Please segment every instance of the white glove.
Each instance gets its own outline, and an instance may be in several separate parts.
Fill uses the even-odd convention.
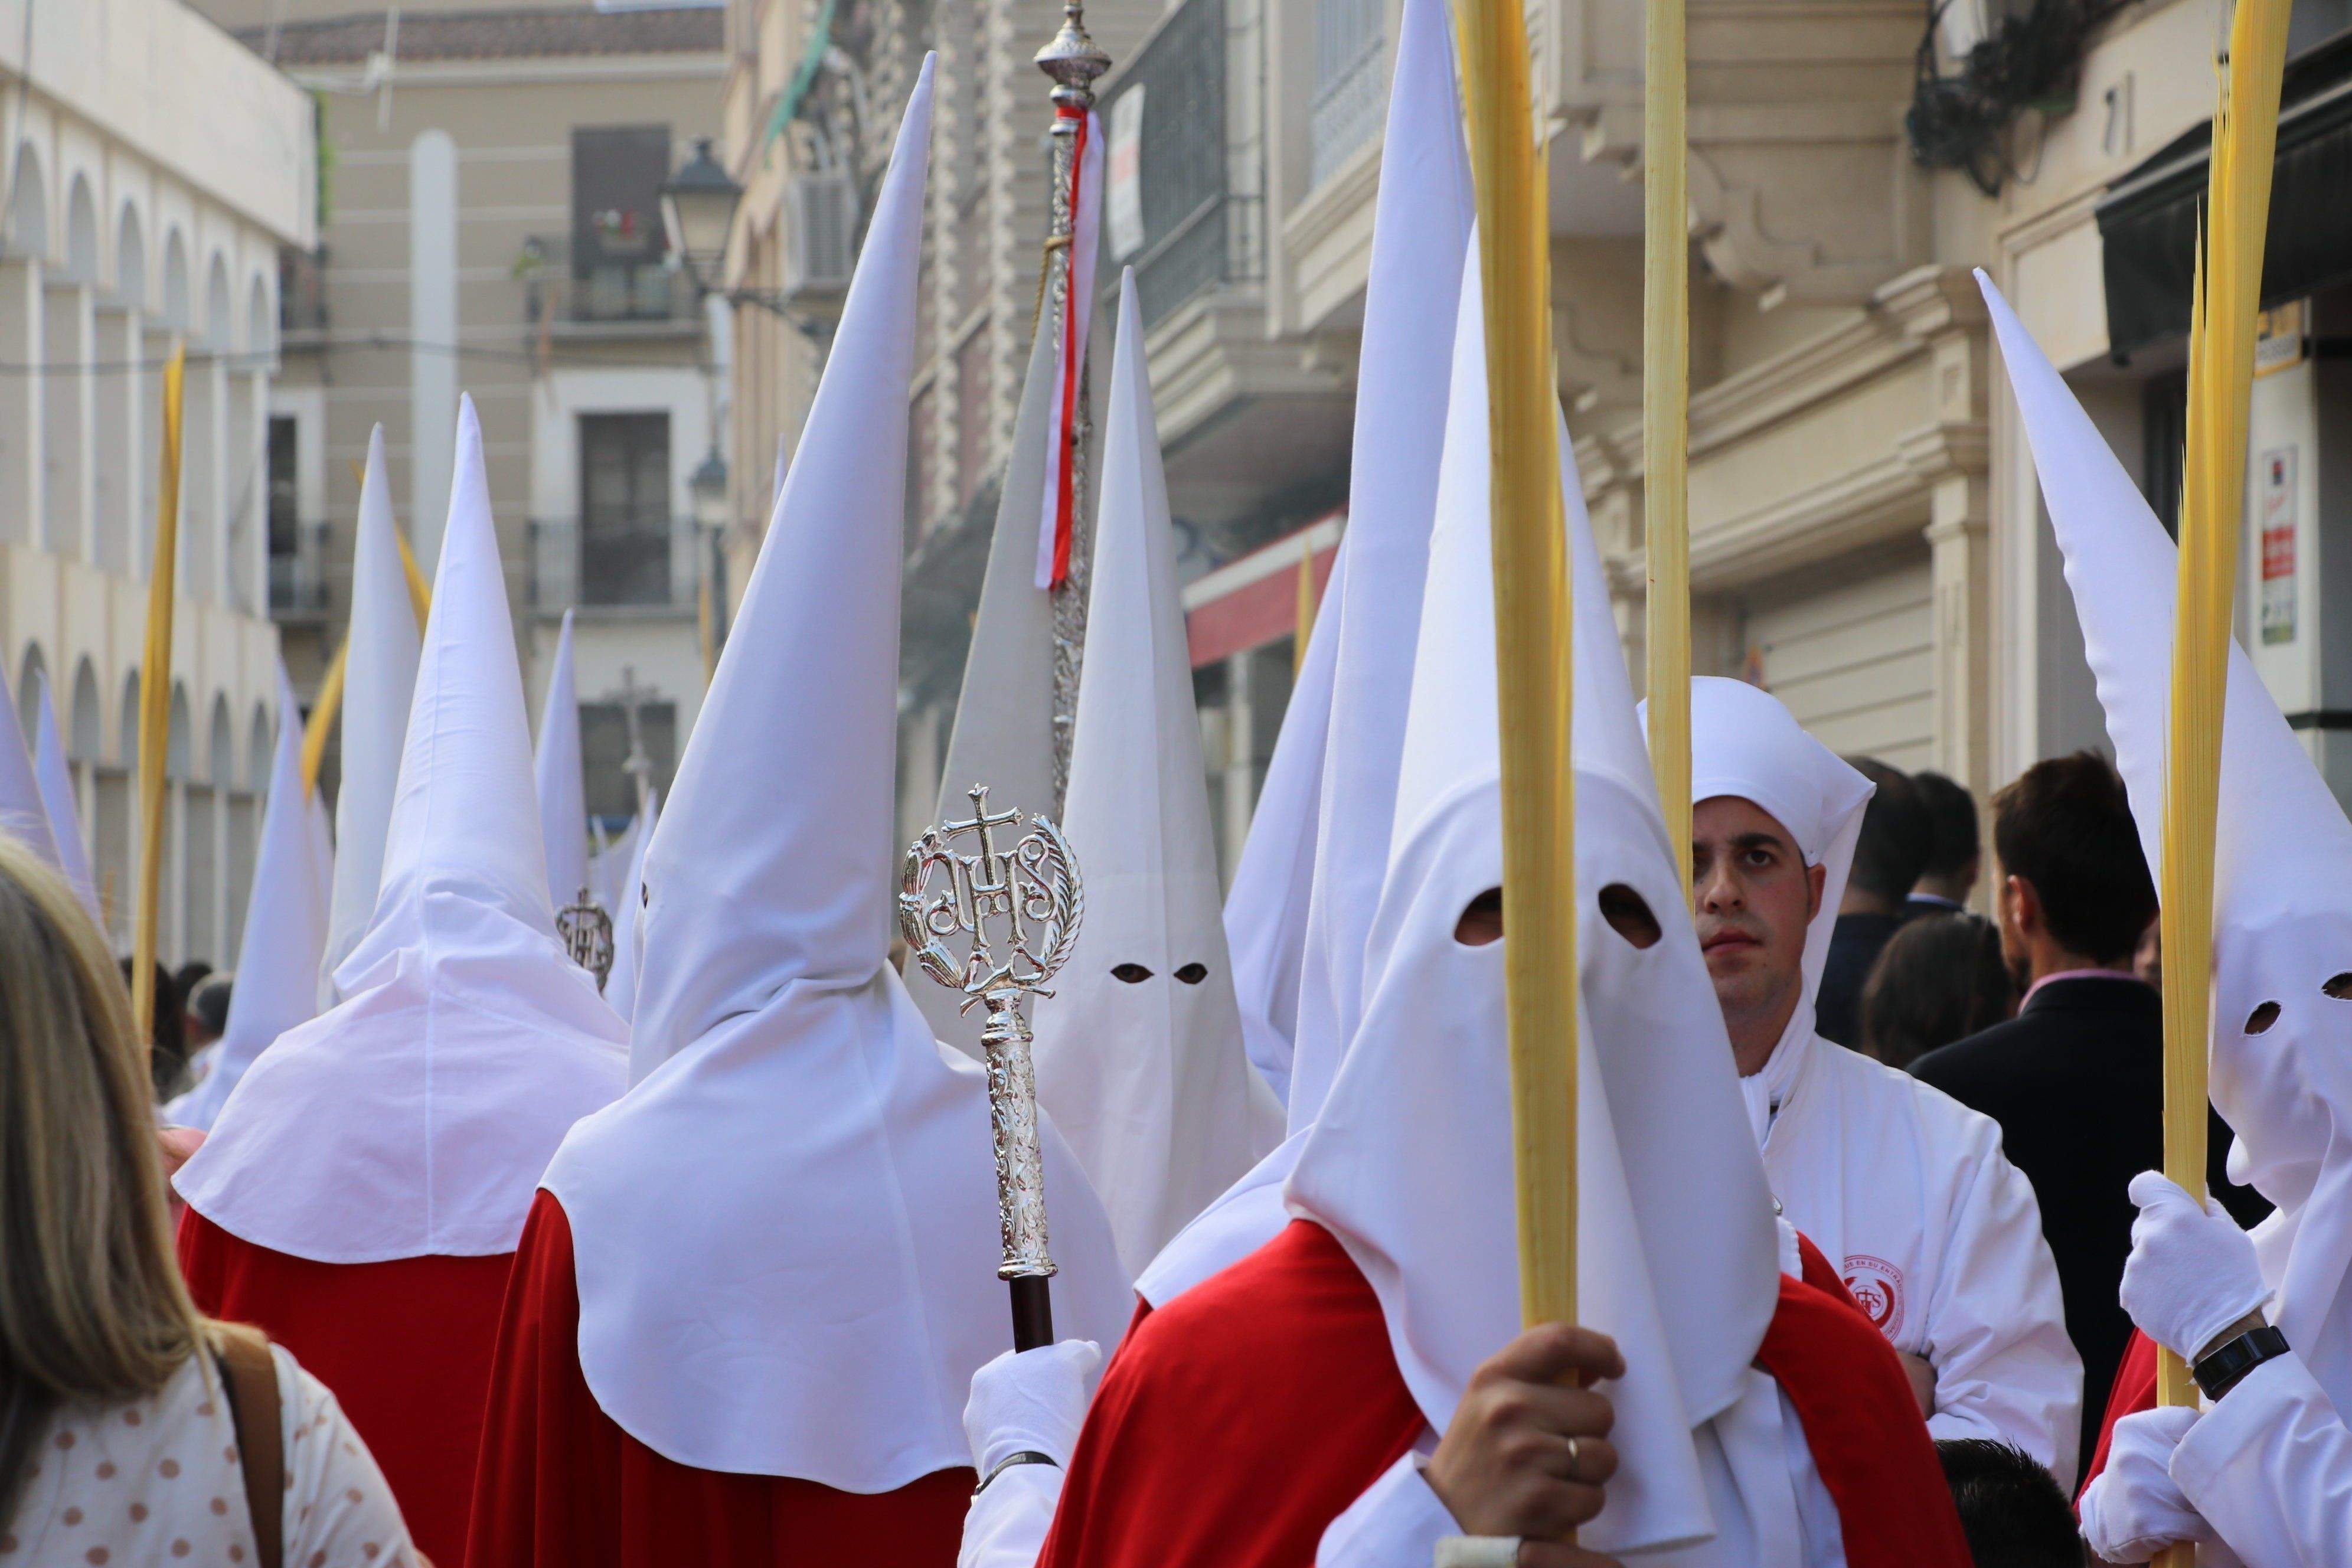
[[[2116,1426],[2106,1467],[2085,1490],[2079,1503],[2081,1533],[2095,1553],[2105,1562],[2141,1564],[2171,1544],[2214,1542],[2214,1533],[2171,1479],[2168,1467],[2174,1449],[2200,1416],[2195,1408],[2171,1405],[2124,1416]]]
[[[2201,1210],[2183,1189],[2157,1172],[2145,1172],[2132,1179],[2127,1194],[2141,1210],[2132,1227],[2133,1246],[2121,1279],[2120,1302],[2136,1325],[2158,1344],[2191,1359],[2208,1349],[2227,1328],[2266,1305],[2272,1294],[2263,1279],[2250,1237],[2213,1202]]]
[[[978,1472],[984,1477],[1007,1456],[1025,1450],[1048,1454],[1058,1466],[1066,1468],[1084,1418],[1095,1374],[1103,1360],[1099,1347],[1090,1341],[1067,1340],[1042,1349],[1002,1353],[975,1372],[963,1420]]]

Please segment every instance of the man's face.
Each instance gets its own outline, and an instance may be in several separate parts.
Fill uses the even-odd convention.
[[[1817,910],[1825,871],[1807,866],[1791,834],[1776,819],[1744,797],[1718,796],[1698,803],[1693,814],[1693,910],[1697,937],[1726,1016],[1773,1007],[1801,984],[1801,963],[1808,925]]]

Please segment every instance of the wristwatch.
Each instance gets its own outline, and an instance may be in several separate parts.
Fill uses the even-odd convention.
[[[1008,1455],[991,1468],[973,1490],[972,1495],[975,1499],[1007,1469],[1023,1465],[1042,1464],[1060,1468],[1058,1461],[1051,1455],[1034,1450],[1021,1450]]]
[[[2282,1331],[2267,1323],[2232,1338],[2196,1361],[2191,1373],[2210,1401],[2217,1401],[2261,1364],[2285,1353],[2290,1347]]]

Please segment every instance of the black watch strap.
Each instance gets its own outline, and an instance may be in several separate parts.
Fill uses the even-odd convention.
[[[2217,1401],[2260,1365],[2286,1352],[2290,1346],[2281,1330],[2266,1324],[2234,1337],[2200,1358],[2191,1369],[2195,1380],[2210,1400]]]
[[[1019,1465],[1040,1464],[1059,1468],[1059,1463],[1050,1455],[1036,1450],[1022,1450],[1010,1454],[992,1467],[975,1488],[972,1496],[977,1497],[1004,1471]]]

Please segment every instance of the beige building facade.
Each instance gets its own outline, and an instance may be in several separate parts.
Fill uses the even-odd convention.
[[[1690,8],[1691,496],[1696,668],[1762,683],[1837,750],[1951,774],[1983,797],[2037,757],[2105,741],[2072,613],[1971,272],[1981,265],[2003,286],[2168,516],[2187,306],[2175,230],[2203,181],[2196,129],[2210,117],[2221,0],[2143,0],[2118,9],[1841,0],[1760,7],[1694,0]],[[1115,183],[1101,275],[1134,266],[1193,623],[1198,689],[1230,867],[1287,700],[1297,602],[1287,573],[1343,526],[1357,350],[1398,0],[1181,0],[1168,6],[1087,8],[1087,25],[1118,62],[1098,88]],[[908,799],[926,806],[960,661],[1034,299],[1046,109],[1027,54],[1051,33],[1059,6],[1007,5],[973,26],[947,0],[734,0],[728,145],[748,186],[740,253],[754,268],[793,254],[797,168],[822,168],[823,144],[852,144],[871,172],[919,49],[940,49],[940,101],[908,505]],[[1559,388],[1637,681],[1641,673],[1643,473],[1640,437],[1642,15],[1637,0],[1540,0],[1530,7],[1539,113],[1549,141]],[[2352,245],[2273,233],[2294,295],[2256,394],[2243,634],[2259,667],[2348,796],[2352,784],[2352,612],[2330,612],[2332,583],[2352,591],[2352,501],[2323,440],[2352,410],[2325,353]],[[2296,6],[2285,147],[2331,145],[2352,60],[2352,6],[2315,0]],[[793,429],[817,356],[789,342],[770,374],[746,339],[736,473]],[[866,61],[859,135],[841,136],[824,87],[837,61]],[[2347,206],[2322,167],[2292,189],[2294,216]],[[756,540],[766,485],[737,503],[738,537]],[[796,61],[821,61],[793,98]]]
[[[194,0],[312,99],[326,171],[317,246],[285,256],[284,369],[270,398],[271,598],[299,690],[308,699],[343,635],[360,467],[375,424],[383,425],[394,512],[429,574],[446,512],[453,427],[461,392],[472,395],[482,421],[489,485],[535,712],[565,612],[572,614],[589,813],[614,831],[637,809],[628,760],[632,710],[653,784],[666,787],[707,681],[705,596],[719,588],[716,550],[696,506],[695,476],[724,450],[730,324],[668,251],[657,192],[698,139],[717,133],[724,65],[722,12],[713,4],[601,5],[583,0],[413,0],[365,8],[345,0]]]
[[[315,243],[315,147],[307,98],[180,0],[93,0],[66,7],[0,2],[0,122],[10,141],[0,247],[0,646],[29,741],[43,683],[51,694],[110,936],[127,952],[139,835],[132,802],[144,635],[160,480],[162,366],[177,341],[187,352],[159,957],[232,963],[242,927],[275,729],[278,637],[268,616],[264,430],[278,367],[278,252]]]

